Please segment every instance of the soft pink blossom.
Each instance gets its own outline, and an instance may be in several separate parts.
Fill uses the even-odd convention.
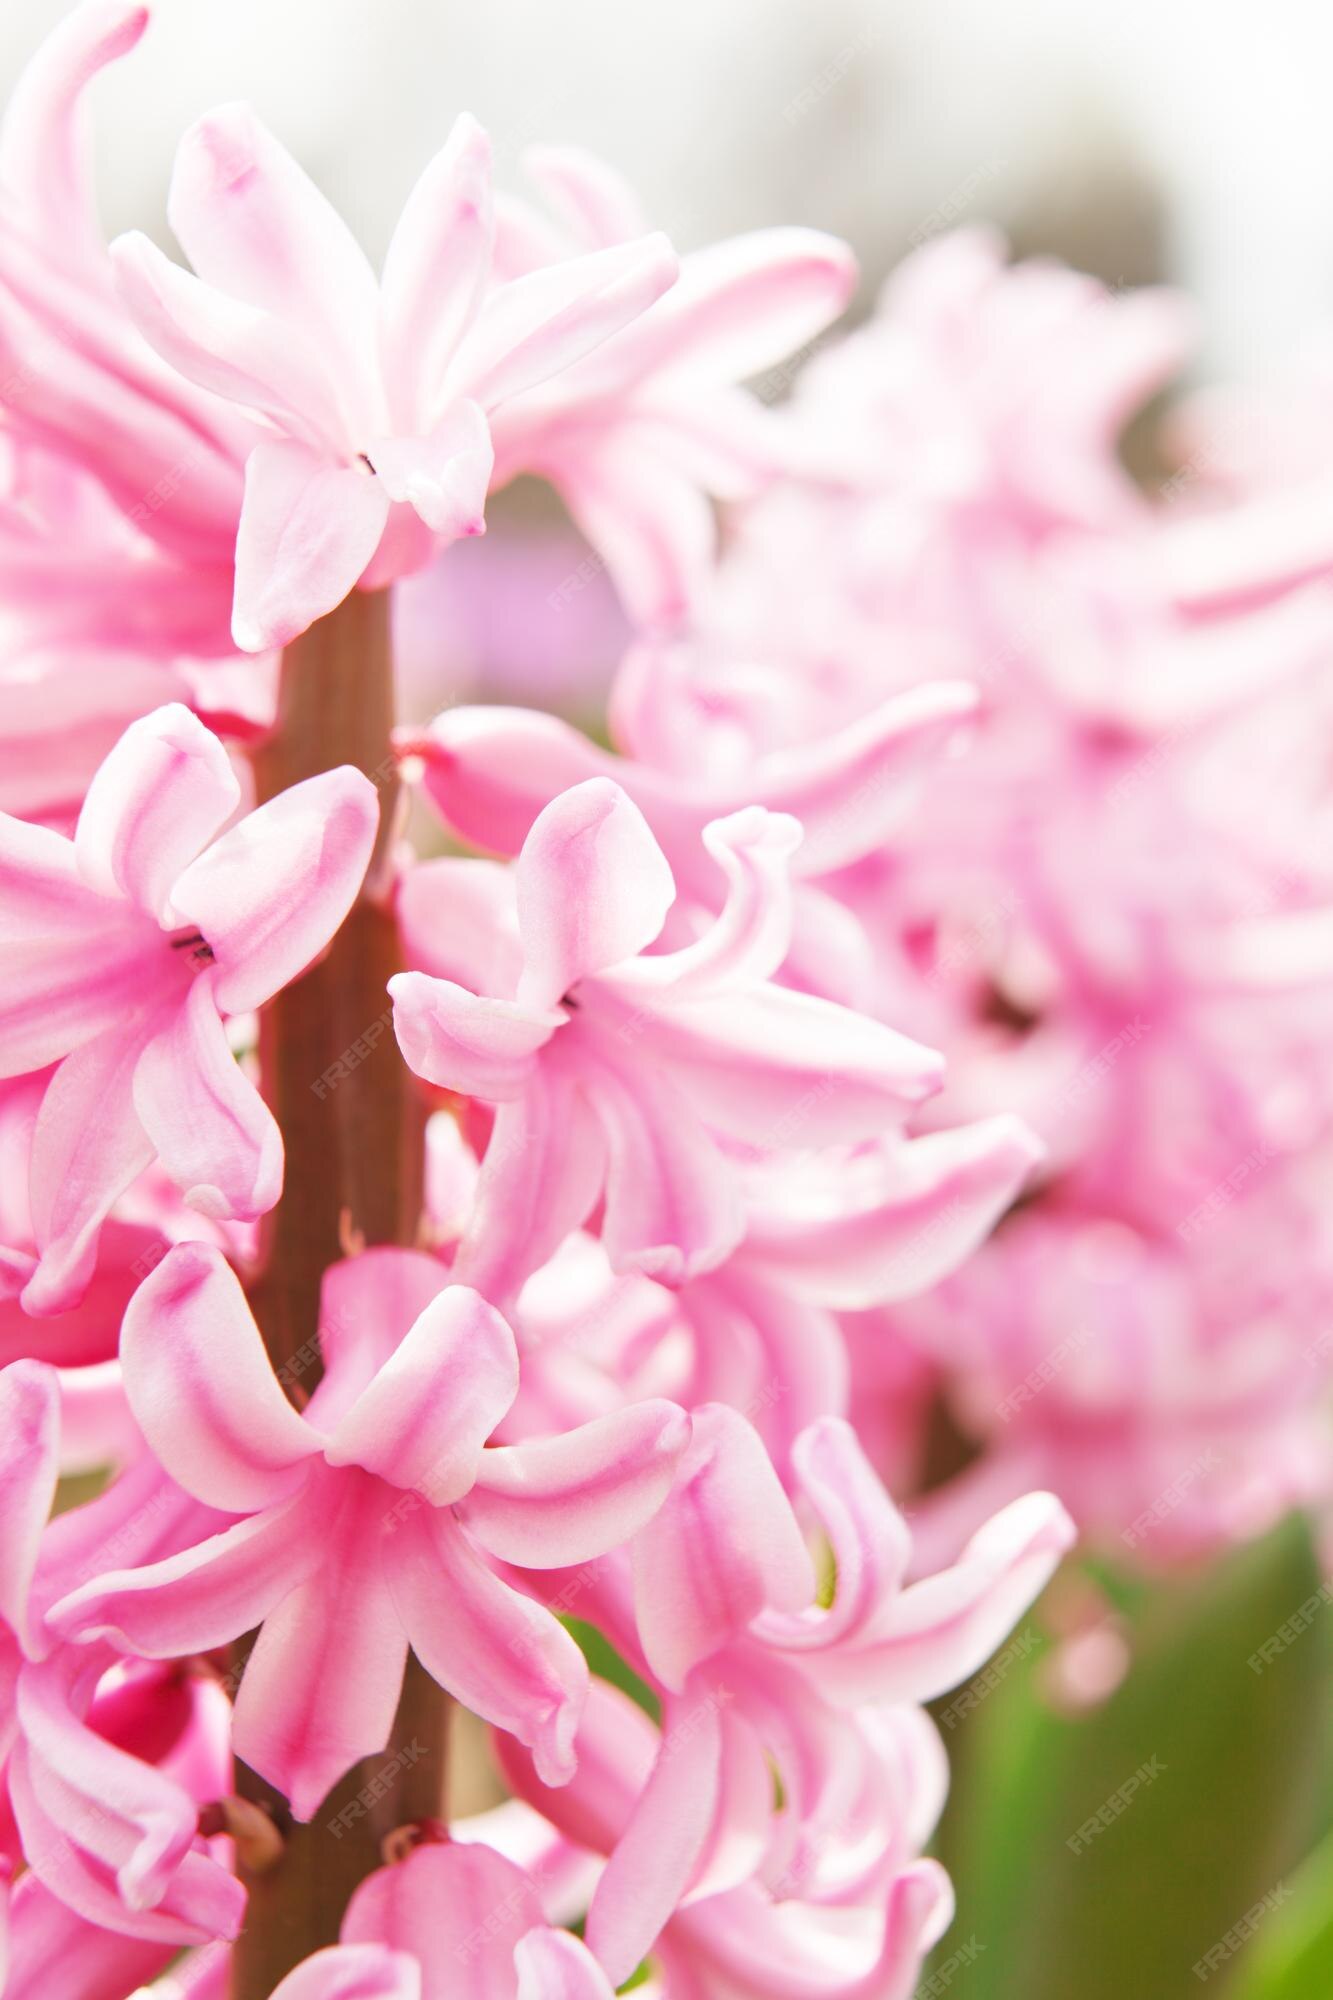
[[[448,2000],[462,1980],[496,2000],[610,2000],[615,1989],[587,1947],[575,1936],[546,1922],[536,1886],[513,1862],[483,1844],[426,1843],[415,1849],[401,1864],[377,1871],[362,1882],[350,1900],[340,1931],[344,1945],[390,1947],[418,1967],[421,2000]]]
[[[458,1827],[459,1838],[482,1839],[519,1852],[545,1886],[548,1917],[559,1921],[573,1897],[586,1896],[581,1860],[619,1853],[655,1770],[677,1773],[679,1811],[655,1855],[642,1848],[636,1856],[629,1929],[588,1944],[615,1978],[645,1937],[668,1992],[680,1987],[713,2000],[768,2000],[773,1994],[819,2000],[909,2000],[927,1953],[953,1915],[950,1883],[936,1862],[916,1859],[943,1804],[946,1776],[940,1740],[922,1711],[897,1706],[864,1712],[844,1729],[837,1795],[808,1849],[799,1853],[779,1838],[759,1873],[753,1828],[759,1808],[771,1816],[772,1774],[767,1762],[730,1756],[696,1800],[689,1789],[707,1763],[709,1714],[728,1715],[729,1684],[720,1678],[704,1701],[659,1732],[637,1704],[607,1683],[595,1682],[579,1733],[579,1772],[560,1794],[541,1786],[524,1760],[501,1750],[509,1780],[536,1813],[511,1805]],[[716,1822],[687,1893],[672,1906],[658,1878],[659,1866],[677,1880],[684,1846],[698,1839],[701,1812]]]
[[[201,1501],[244,1517],[211,1538],[157,1566],[103,1575],[64,1598],[57,1615],[63,1631],[107,1635],[127,1650],[158,1658],[211,1649],[262,1625],[236,1701],[236,1752],[288,1795],[296,1816],[309,1819],[335,1781],[359,1757],[384,1748],[394,1719],[409,1642],[430,1673],[471,1708],[524,1738],[550,1782],[565,1780],[587,1671],[577,1647],[547,1611],[502,1580],[487,1557],[538,1569],[582,1561],[631,1536],[663,1501],[689,1429],[681,1412],[663,1401],[644,1403],[565,1435],[483,1449],[517,1392],[518,1362],[512,1334],[497,1312],[424,1254],[373,1250],[326,1273],[321,1338],[326,1373],[301,1415],[285,1399],[236,1278],[220,1254],[203,1245],[177,1245],[138,1290],[122,1329],[121,1354],[131,1406],[153,1450]]]
[[[22,1294],[27,1310],[48,1313],[77,1302],[93,1271],[99,1228],[116,1198],[156,1156],[193,1206],[208,1216],[252,1218],[272,1207],[282,1187],[282,1142],[273,1117],[231,1054],[224,1021],[261,1005],[323,951],[360,889],[379,815],[374,786],[347,766],[295,785],[231,826],[241,791],[222,744],[189,712],[173,703],[132,725],[93,777],[73,839],[0,815],[0,934],[7,952],[7,978],[0,1004],[0,1073],[13,1077],[55,1066],[35,1122],[30,1170],[31,1218],[39,1261]]]
[[[681,1899],[745,1882],[778,1853],[787,1872],[807,1848],[815,1855],[857,1749],[842,1719],[869,1704],[915,1703],[942,1693],[973,1673],[1044,1585],[1073,1538],[1072,1523],[1053,1494],[1030,1493],[987,1522],[951,1568],[906,1584],[911,1536],[845,1422],[826,1418],[806,1428],[792,1449],[798,1488],[828,1537],[837,1582],[825,1607],[800,1523],[752,1426],[725,1404],[695,1410],[692,1439],[669,1501],[634,1543],[631,1612],[628,1561],[612,1557],[584,1589],[580,1605],[664,1695],[660,1752],[623,1823],[590,1907],[587,1940],[616,1978],[626,1977]],[[566,1804],[548,1809],[572,1837],[593,1776],[581,1768]],[[775,1818],[769,1758],[781,1773],[786,1809]],[[505,1755],[512,1777],[524,1759]]]
[[[614,1265],[677,1282],[719,1263],[738,1242],[744,1226],[739,1177],[723,1146],[768,1153],[863,1139],[895,1127],[940,1084],[940,1064],[931,1051],[845,1009],[773,983],[791,937],[787,860],[801,836],[794,820],[754,807],[708,827],[705,844],[728,889],[713,925],[675,952],[651,955],[676,895],[672,872],[640,812],[613,781],[595,777],[566,791],[537,817],[512,873],[481,862],[423,864],[407,879],[401,907],[417,970],[391,980],[397,1036],[411,1068],[431,1082],[498,1105],[472,1219],[456,1263],[459,1276],[506,1297],[604,1197],[602,1233]]]
[[[236,1933],[244,1892],[198,1837],[198,1806],[226,1785],[229,1713],[220,1690],[169,1669],[119,1661],[106,1643],[64,1643],[47,1618],[51,1603],[116,1560],[149,1562],[180,1548],[224,1518],[195,1502],[144,1455],[95,1501],[48,1522],[61,1460],[62,1409],[56,1372],[40,1362],[19,1361],[0,1371],[0,1549],[0,1682],[0,1736],[6,1793],[17,1837],[12,1859],[25,1861],[48,1894],[89,1925],[167,1948]],[[37,1897],[24,1918],[48,1944],[54,1934],[79,1953],[92,1950],[87,1937]]]
[[[578,359],[645,309],[676,277],[676,262],[664,238],[651,235],[491,288],[492,216],[489,141],[464,116],[412,192],[389,248],[380,281],[339,216],[248,107],[238,104],[205,115],[181,141],[168,214],[194,274],[175,266],[142,234],[122,238],[112,250],[123,295],[143,334],[186,379],[255,415],[270,433],[248,456],[236,548],[235,641],[250,652],[286,642],[335,605],[360,581],[387,583],[460,535],[481,533],[493,462],[490,415]]]
[[[856,282],[856,263],[845,243],[814,229],[772,228],[725,241],[682,257],[679,281],[666,296],[587,359],[507,406],[494,425],[497,485],[517,471],[537,471],[551,480],[610,571],[630,615],[642,626],[674,625],[705,590],[717,535],[709,495],[732,502],[752,494],[792,460],[794,443],[770,411],[740,387],[808,345],[846,305]],[[573,147],[529,148],[522,161],[547,210],[503,196],[497,206],[497,266],[503,274],[549,268],[574,252],[591,253],[639,238],[648,226],[635,194],[610,165]]]

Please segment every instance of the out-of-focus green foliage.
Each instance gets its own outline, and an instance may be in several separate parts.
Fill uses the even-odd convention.
[[[1318,2000],[1333,1994],[1333,1838],[1330,1834],[1289,1879],[1290,1898],[1256,1937],[1229,2000]]]
[[[1219,2000],[1333,2000],[1333,1853],[1310,1859],[1307,1882],[1296,1871],[1329,1823],[1329,1690],[1333,1682],[1333,1606],[1326,1602],[1308,1526],[1293,1518],[1264,1540],[1194,1575],[1141,1582],[1096,1576],[1125,1621],[1133,1661],[1123,1681],[1101,1705],[1080,1714],[1057,1714],[1048,1699],[1052,1653],[1039,1608],[1023,1626],[1036,1642],[1013,1651],[979,1703],[963,1714],[947,1699],[937,1705],[955,1776],[938,1848],[958,1887],[959,1914],[919,1992],[959,2000],[1180,2000],[1202,1992]],[[1267,1660],[1258,1653],[1285,1625],[1292,1636]],[[1270,1985],[1247,1983],[1268,1961]],[[1297,1630],[1292,1616],[1313,1603]]]

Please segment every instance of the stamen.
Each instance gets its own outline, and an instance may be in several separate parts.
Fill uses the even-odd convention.
[[[199,931],[174,937],[169,940],[172,950],[188,950],[193,962],[203,965],[215,963],[215,955],[212,948]]]

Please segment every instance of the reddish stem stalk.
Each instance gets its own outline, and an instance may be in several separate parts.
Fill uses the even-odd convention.
[[[321,1276],[351,1242],[412,1244],[421,1211],[422,1113],[390,1028],[386,981],[401,965],[395,919],[381,892],[399,788],[391,751],[393,680],[387,594],[356,591],[283,652],[277,726],[254,760],[261,798],[338,764],[355,764],[376,782],[381,801],[381,832],[361,897],[322,961],[277,997],[260,1018],[264,1090],[282,1131],[286,1156],[285,1195],[269,1219],[251,1302],[275,1366],[301,1402],[320,1376],[316,1337]],[[236,1792],[270,1810],[286,1836],[281,1860],[261,1874],[246,1875],[249,1903],[245,1928],[232,1953],[231,2000],[267,2000],[278,1980],[310,1953],[335,1941],[350,1893],[380,1863],[383,1836],[407,1822],[443,1813],[448,1699],[411,1656],[389,1748],[349,1772],[307,1826],[294,1826],[274,1789],[237,1762]],[[236,1649],[241,1664],[251,1640]]]

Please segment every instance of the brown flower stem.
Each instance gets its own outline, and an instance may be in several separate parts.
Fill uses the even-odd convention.
[[[321,1374],[316,1337],[321,1275],[353,1246],[415,1243],[421,1206],[422,1112],[391,1032],[386,981],[401,965],[395,919],[385,891],[399,786],[391,751],[393,682],[387,594],[356,591],[283,652],[276,728],[254,758],[261,799],[339,764],[355,764],[377,784],[381,807],[380,835],[362,894],[323,960],[275,998],[260,1018],[260,1050],[264,1092],[282,1131],[286,1160],[284,1197],[267,1221],[260,1267],[249,1294],[270,1355],[295,1401],[302,1402]],[[381,1863],[381,1842],[396,1828],[443,1813],[448,1699],[411,1656],[388,1748],[349,1771],[308,1825],[294,1825],[282,1798],[238,1760],[236,1795],[269,1812],[283,1836],[280,1857],[258,1873],[239,1866],[250,1895],[245,1926],[232,1954],[231,2000],[266,2000],[283,1975],[312,1952],[335,1941],[350,1893]],[[243,1667],[252,1639],[237,1647],[235,1667]]]

